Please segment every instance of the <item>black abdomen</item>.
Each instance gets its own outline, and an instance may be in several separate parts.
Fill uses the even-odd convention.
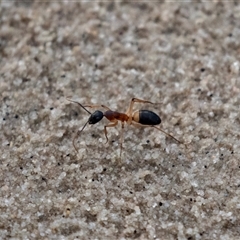
[[[161,123],[161,120],[159,116],[153,112],[152,111],[144,110],[140,110],[139,113],[139,123],[145,125],[157,125]]]

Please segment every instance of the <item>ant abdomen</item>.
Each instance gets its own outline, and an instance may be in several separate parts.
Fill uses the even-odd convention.
[[[155,113],[151,111],[147,110],[142,110],[135,112],[133,115],[133,121],[137,122],[143,125],[157,125],[161,123],[161,120],[159,116]]]

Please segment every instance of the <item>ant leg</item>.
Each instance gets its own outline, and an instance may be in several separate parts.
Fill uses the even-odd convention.
[[[172,138],[180,144],[183,144],[185,149],[185,153],[187,156],[188,160],[191,160],[191,158],[189,154],[188,148],[189,144],[184,143],[180,141],[171,135],[166,132],[160,128],[155,126],[151,126],[157,129],[162,132],[168,136]]]
[[[131,102],[130,103],[129,107],[126,112],[126,115],[130,116],[129,117],[128,123],[131,124],[132,120],[132,118],[133,106],[135,102],[146,103],[155,104],[149,101],[144,100],[136,98],[132,98]]]
[[[183,143],[174,137],[170,134],[166,132],[162,129],[153,125],[144,125],[136,122],[132,122],[132,124],[136,126],[147,127],[151,127],[155,128],[160,131],[167,135],[168,136],[172,138],[176,141],[181,144],[183,144]]]
[[[104,131],[106,139],[106,144],[108,142],[107,131],[107,127],[115,127],[118,123],[117,119],[116,121],[112,122],[114,123],[109,123],[109,124],[104,126]]]
[[[166,132],[162,129],[158,127],[154,126],[151,126],[157,129],[162,132],[168,136],[172,138],[180,144],[183,144],[185,148],[186,151],[188,148],[189,146],[189,144],[182,142],[177,139],[168,133]],[[187,152],[187,156],[190,160],[192,158],[188,157],[190,156],[188,152],[187,150]]]
[[[179,143],[181,144],[183,143],[171,135],[160,128],[155,126],[150,126],[155,128],[162,132],[168,136],[172,138]]]
[[[120,143],[120,161],[121,159],[122,152],[123,146],[123,133],[124,127],[124,123],[122,122],[121,134]]]
[[[189,144],[179,141],[179,140],[170,134],[166,132],[162,129],[153,125],[143,125],[137,122],[132,122],[133,125],[143,127],[151,127],[155,128],[160,131],[164,133],[166,135],[170,137],[180,144],[183,144],[185,149],[185,153],[186,153],[188,159],[190,160],[191,158],[188,151],[189,145]]]

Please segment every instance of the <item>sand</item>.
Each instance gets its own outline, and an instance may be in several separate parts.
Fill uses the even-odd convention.
[[[128,2],[32,1],[2,1],[0,13],[0,91],[1,95],[0,168],[0,239],[204,239],[240,239],[240,162],[239,116],[240,96],[240,6],[239,2],[221,1],[200,3],[186,2]],[[105,119],[93,126],[87,126],[76,139],[77,153],[73,146],[72,141],[76,133],[88,120],[89,114],[77,105],[66,100],[67,96],[83,104],[104,105],[113,110],[125,113],[133,97],[150,101],[156,104],[136,103],[133,108],[152,110],[162,118],[161,128],[183,143],[179,143],[150,126],[144,128],[125,125],[122,157],[119,161],[121,125],[108,129],[109,142],[105,145],[104,125],[110,123]]]

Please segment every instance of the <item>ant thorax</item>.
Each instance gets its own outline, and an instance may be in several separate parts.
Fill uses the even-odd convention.
[[[104,115],[109,121],[119,120],[120,121],[125,122],[123,121],[128,121],[128,117],[129,118],[125,113],[121,113],[116,111],[113,111],[109,110],[105,112]]]

